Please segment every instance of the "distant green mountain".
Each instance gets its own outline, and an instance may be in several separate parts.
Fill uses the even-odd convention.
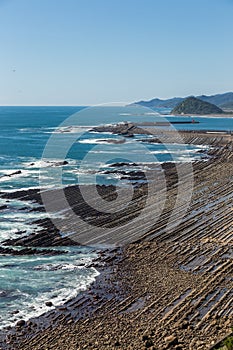
[[[233,110],[233,101],[229,102],[227,102],[221,105],[221,108],[224,109],[229,110]]]
[[[233,92],[229,92],[222,94],[218,94],[210,96],[204,96],[206,95],[198,96],[197,97],[197,98],[210,103],[217,105],[218,107],[222,107],[222,105],[226,103],[233,102]]]
[[[136,102],[133,104],[136,104],[151,108],[173,108],[179,104],[181,102],[185,100],[185,98],[179,97],[173,97],[175,98],[168,99],[162,100],[164,99],[155,98],[151,100],[147,101],[142,101]],[[224,104],[233,102],[233,92],[228,92],[226,93],[207,96],[206,95],[196,96],[197,99],[217,105],[218,107],[222,107]]]
[[[147,107],[152,108],[156,107],[159,108],[173,108],[179,103],[185,99],[183,98],[182,98],[177,97],[165,100],[164,100],[157,98],[147,101],[143,101],[135,102],[135,104],[136,104]]]
[[[194,97],[188,97],[183,101],[178,104],[171,112],[171,114],[202,114],[206,115],[207,114],[218,114],[223,113],[222,109],[221,109],[215,105],[208,102],[206,102]]]

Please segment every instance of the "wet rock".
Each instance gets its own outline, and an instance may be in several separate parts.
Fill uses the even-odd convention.
[[[29,209],[27,208],[29,207],[25,206],[17,209],[20,211],[24,211]]]
[[[11,248],[5,247],[0,247],[0,255],[11,255],[15,256],[34,255],[49,255],[51,256],[63,254],[67,254],[67,251],[58,251],[50,249],[45,249],[41,250],[29,248],[24,248],[19,250]]]
[[[181,321],[182,322],[177,322],[175,325],[176,328],[183,329],[187,329],[189,325],[189,322],[185,320],[183,322]]]
[[[54,304],[50,301],[46,301],[48,302],[45,302],[45,305],[49,307],[52,307],[53,305]]]
[[[153,345],[153,341],[150,339],[148,339],[145,343],[145,347],[148,348],[152,347]]]
[[[147,341],[149,338],[148,334],[146,333],[145,332],[142,336],[142,341]]]
[[[133,163],[121,162],[116,162],[118,163],[114,163],[109,166],[111,167],[115,167],[130,166],[137,166],[138,164],[137,163]]]
[[[19,312],[19,310],[16,310],[12,311],[12,314],[18,314]]]
[[[16,324],[17,327],[24,327],[26,324],[25,320],[19,320]]]
[[[172,345],[176,346],[174,345],[178,345],[178,339],[175,335],[171,335],[169,336],[168,336],[164,339],[166,344],[170,346]]]
[[[20,235],[25,234],[27,232],[25,231],[18,231],[13,234]]]
[[[7,174],[0,176],[1,178],[4,177],[9,177],[20,174],[23,172],[21,170],[17,170],[19,171],[16,171],[10,174]]]
[[[67,311],[67,307],[63,306],[61,306],[57,309],[60,311]]]
[[[35,233],[19,238],[13,239],[9,239],[3,242],[4,245],[10,246],[27,246],[42,247],[61,246],[78,245],[78,243],[73,241],[72,241],[67,237],[62,238],[59,234],[55,229],[49,227],[49,223],[48,226],[46,221],[44,224],[47,228],[47,230],[42,230],[35,234]],[[40,224],[40,222],[36,222],[36,224]]]
[[[57,162],[52,164],[52,167],[57,166],[61,166],[70,164],[67,162],[69,161],[63,161],[61,162]]]

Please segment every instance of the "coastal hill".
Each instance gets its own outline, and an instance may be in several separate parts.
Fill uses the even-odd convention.
[[[183,101],[178,104],[171,112],[171,114],[220,114],[224,111],[215,105],[208,102],[206,102],[194,97],[188,97]]]
[[[199,99],[203,101],[211,103],[218,106],[218,107],[223,108],[224,104],[233,103],[233,93],[231,92],[227,92],[229,93],[220,94],[209,96],[203,95],[199,96],[195,96]]]
[[[133,104],[144,106],[150,108],[173,108],[185,99],[183,98],[177,97],[169,99],[165,100],[164,100],[157,98],[147,101],[142,101],[136,102]]]
[[[151,108],[173,108],[186,99],[187,97],[181,98],[183,97],[173,97],[175,98],[165,99],[165,100],[157,98],[151,99],[153,100],[135,102],[134,104],[135,104]],[[228,92],[226,93],[207,96],[205,95],[198,96],[194,96],[200,100],[211,103],[221,108],[224,108],[224,105],[231,103],[233,104],[233,92]]]
[[[229,102],[227,102],[222,105],[221,104],[221,108],[225,110],[229,110],[232,111],[233,109],[233,101]]]

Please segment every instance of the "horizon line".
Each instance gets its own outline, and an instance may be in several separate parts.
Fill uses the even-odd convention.
[[[114,102],[110,101],[112,102],[105,102],[93,104],[92,103],[87,105],[85,104],[37,104],[23,104],[21,105],[15,104],[9,105],[11,104],[0,104],[0,107],[90,107],[103,105],[107,105],[113,103],[119,103],[115,101]],[[131,104],[133,104],[139,102],[152,101],[150,100],[156,99],[165,100],[177,98],[186,98],[192,96],[196,97],[201,96],[205,96],[209,97],[212,96],[223,95],[229,93],[233,93],[233,91],[227,91],[223,92],[208,94],[202,94],[198,95],[194,94],[190,94],[185,96],[179,96],[165,97],[157,97],[147,98],[135,101],[127,101],[129,102],[124,101],[124,103]]]

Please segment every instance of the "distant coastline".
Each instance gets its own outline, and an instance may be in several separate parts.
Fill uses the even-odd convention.
[[[196,117],[203,118],[201,117],[206,118],[233,118],[233,112],[229,113],[230,112],[224,112],[226,113],[218,114],[210,114],[206,115],[200,114],[182,114],[178,116],[180,117]],[[168,116],[173,117],[177,117],[177,114],[171,114]]]
[[[207,96],[207,95],[194,96],[194,95],[183,97],[173,97],[168,99],[152,98],[154,99],[144,101],[144,100],[134,102],[134,103],[131,104],[138,105],[150,108],[167,108],[172,109],[174,108],[180,103],[186,99],[190,97],[194,97],[205,102],[207,102],[215,105],[221,108],[226,112],[233,111],[233,92],[226,92],[226,93],[211,95]]]

